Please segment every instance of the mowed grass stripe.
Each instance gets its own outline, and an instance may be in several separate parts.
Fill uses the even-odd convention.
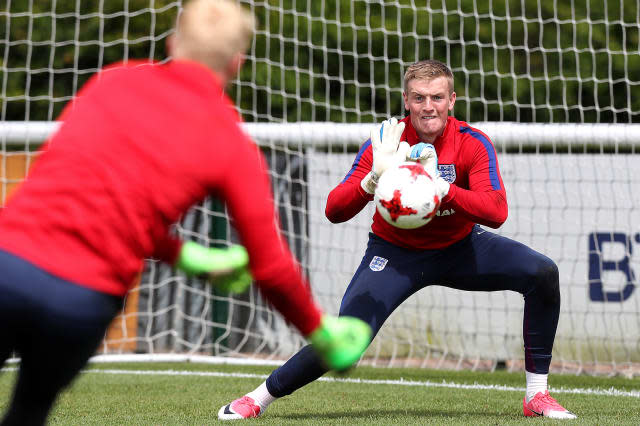
[[[506,391],[511,392],[519,391],[524,392],[526,388],[503,385],[472,383],[474,384],[467,384],[444,381],[440,382],[406,380],[402,379],[394,380],[327,377],[321,377],[317,381],[360,384],[369,385],[388,385],[441,388],[476,390]],[[169,370],[131,370],[109,369],[88,369],[81,372],[86,373],[116,374],[129,375],[155,375],[178,376],[191,376],[233,378],[266,379],[269,375],[261,374],[230,372]],[[597,388],[579,388],[551,387],[551,392],[558,393],[603,396],[614,396],[640,398],[640,391],[627,391],[614,388],[603,389]],[[16,368],[6,368],[2,371],[16,371]]]
[[[478,372],[400,368],[396,369],[357,367],[346,376],[330,374],[272,405],[259,420],[245,423],[267,426],[333,425],[364,426],[417,425],[452,425],[461,426],[558,424],[543,418],[525,418],[522,414],[524,372]],[[227,424],[216,419],[219,408],[256,387],[272,371],[274,367],[225,365],[212,366],[193,363],[126,363],[90,365],[60,396],[49,420],[49,425],[181,425]],[[633,394],[640,392],[640,378],[579,376],[555,374],[551,381],[552,388],[577,389],[579,393],[558,395],[560,402],[579,416],[571,425],[640,426],[640,404],[637,397],[614,396],[610,393]],[[16,368],[0,376],[0,415],[8,407],[13,382],[16,378]]]

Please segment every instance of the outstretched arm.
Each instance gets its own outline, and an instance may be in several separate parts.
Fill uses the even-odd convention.
[[[500,227],[506,220],[508,212],[506,193],[500,174],[495,151],[491,144],[477,145],[473,155],[469,177],[469,189],[462,188],[454,184],[450,184],[442,178],[437,170],[438,161],[435,149],[432,144],[418,143],[413,148],[406,158],[421,162],[430,174],[436,176],[435,181],[442,201],[449,203],[455,209],[456,213],[465,215],[474,222],[494,228]]]
[[[225,176],[230,180],[222,187],[223,194],[241,239],[249,254],[251,270],[256,282],[265,298],[306,336],[327,366],[332,369],[343,370],[349,367],[358,360],[370,342],[371,330],[369,326],[359,319],[347,317],[339,318],[324,315],[313,299],[309,285],[281,234],[276,214],[264,157],[257,147],[245,140],[237,140],[243,161],[233,164],[233,172],[229,171]]]
[[[260,150],[242,135],[242,139],[229,141],[234,145],[234,158],[241,158],[243,161],[234,161],[224,175],[225,183],[220,187],[221,197],[225,200],[241,241],[248,251],[251,272],[262,293],[269,302],[300,330],[302,334],[307,335],[319,325],[321,318],[321,312],[312,298],[308,283],[291,253],[286,242],[282,238],[275,210],[266,164]]]

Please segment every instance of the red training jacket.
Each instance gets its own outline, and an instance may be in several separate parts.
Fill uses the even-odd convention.
[[[438,214],[425,226],[415,229],[399,229],[386,222],[376,210],[373,217],[372,232],[387,241],[402,247],[419,250],[444,248],[464,238],[476,223],[498,229],[506,219],[508,211],[505,189],[500,174],[495,150],[489,138],[482,132],[452,117],[448,117],[444,132],[433,144],[437,153],[440,173],[451,185],[448,195],[443,198]],[[325,214],[332,223],[344,222],[356,215],[374,197],[363,190],[360,185],[361,180],[371,171],[373,159],[371,141],[367,140],[362,146],[356,157],[352,167],[342,182],[332,190],[328,197]],[[401,120],[407,123],[401,140],[406,140],[412,146],[420,142],[409,116]]]
[[[251,272],[266,299],[306,336],[320,324],[321,312],[313,301],[309,288],[279,231],[263,154],[241,129],[237,113],[214,74],[202,65],[187,61],[173,61],[162,65],[131,61],[108,67],[91,78],[61,115],[62,126],[45,145],[26,180],[10,199],[0,215],[0,247],[31,262],[54,275],[82,286],[113,295],[124,295],[133,284],[145,258],[156,257],[171,264],[175,261],[182,243],[168,235],[168,229],[192,206],[211,194],[225,201],[244,245],[249,252]]]

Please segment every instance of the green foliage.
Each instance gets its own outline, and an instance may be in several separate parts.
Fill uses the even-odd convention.
[[[528,122],[640,122],[640,83],[633,70],[640,69],[638,13],[638,2],[627,2],[580,0],[570,2],[449,0],[420,2],[409,0],[374,2],[362,0],[267,0],[258,2],[243,0],[256,15],[260,27],[238,81],[230,91],[247,121],[311,121],[368,122],[403,113],[402,90],[404,67],[418,59],[435,58],[447,62],[454,71],[457,95],[456,116],[468,121],[498,120]],[[130,58],[164,59],[164,40],[171,30],[180,2],[161,0],[121,0],[105,2],[79,2],[75,0],[49,0],[36,2],[9,2],[0,13],[0,76],[5,85],[2,120],[51,120],[93,72],[107,63]]]
[[[35,2],[5,2],[0,14],[0,80],[5,80],[2,120],[52,120],[58,115],[64,105],[93,73],[103,66],[113,62],[135,58],[163,59],[166,55],[164,49],[164,41],[177,16],[178,3],[165,0],[116,0],[105,2],[81,2],[74,0],[48,0]]]

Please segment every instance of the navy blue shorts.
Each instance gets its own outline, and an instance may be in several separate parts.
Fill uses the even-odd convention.
[[[367,250],[344,295],[340,309],[340,315],[356,316],[371,324],[375,334],[391,313],[412,294],[429,285],[440,285],[460,290],[475,291],[492,291],[509,290],[524,294],[526,304],[528,295],[538,291],[540,298],[532,298],[531,302],[559,306],[557,267],[551,259],[516,241],[475,226],[470,234],[462,240],[444,249],[416,251],[402,248],[389,243],[373,234],[370,234]],[[556,325],[552,324],[554,335]]]
[[[59,391],[70,382],[95,352],[102,340],[109,323],[122,308],[123,298],[98,292],[61,279],[16,256],[0,250],[0,329],[0,367],[13,352],[21,358],[20,370],[12,402],[5,419],[6,424],[36,424],[43,423]]]

